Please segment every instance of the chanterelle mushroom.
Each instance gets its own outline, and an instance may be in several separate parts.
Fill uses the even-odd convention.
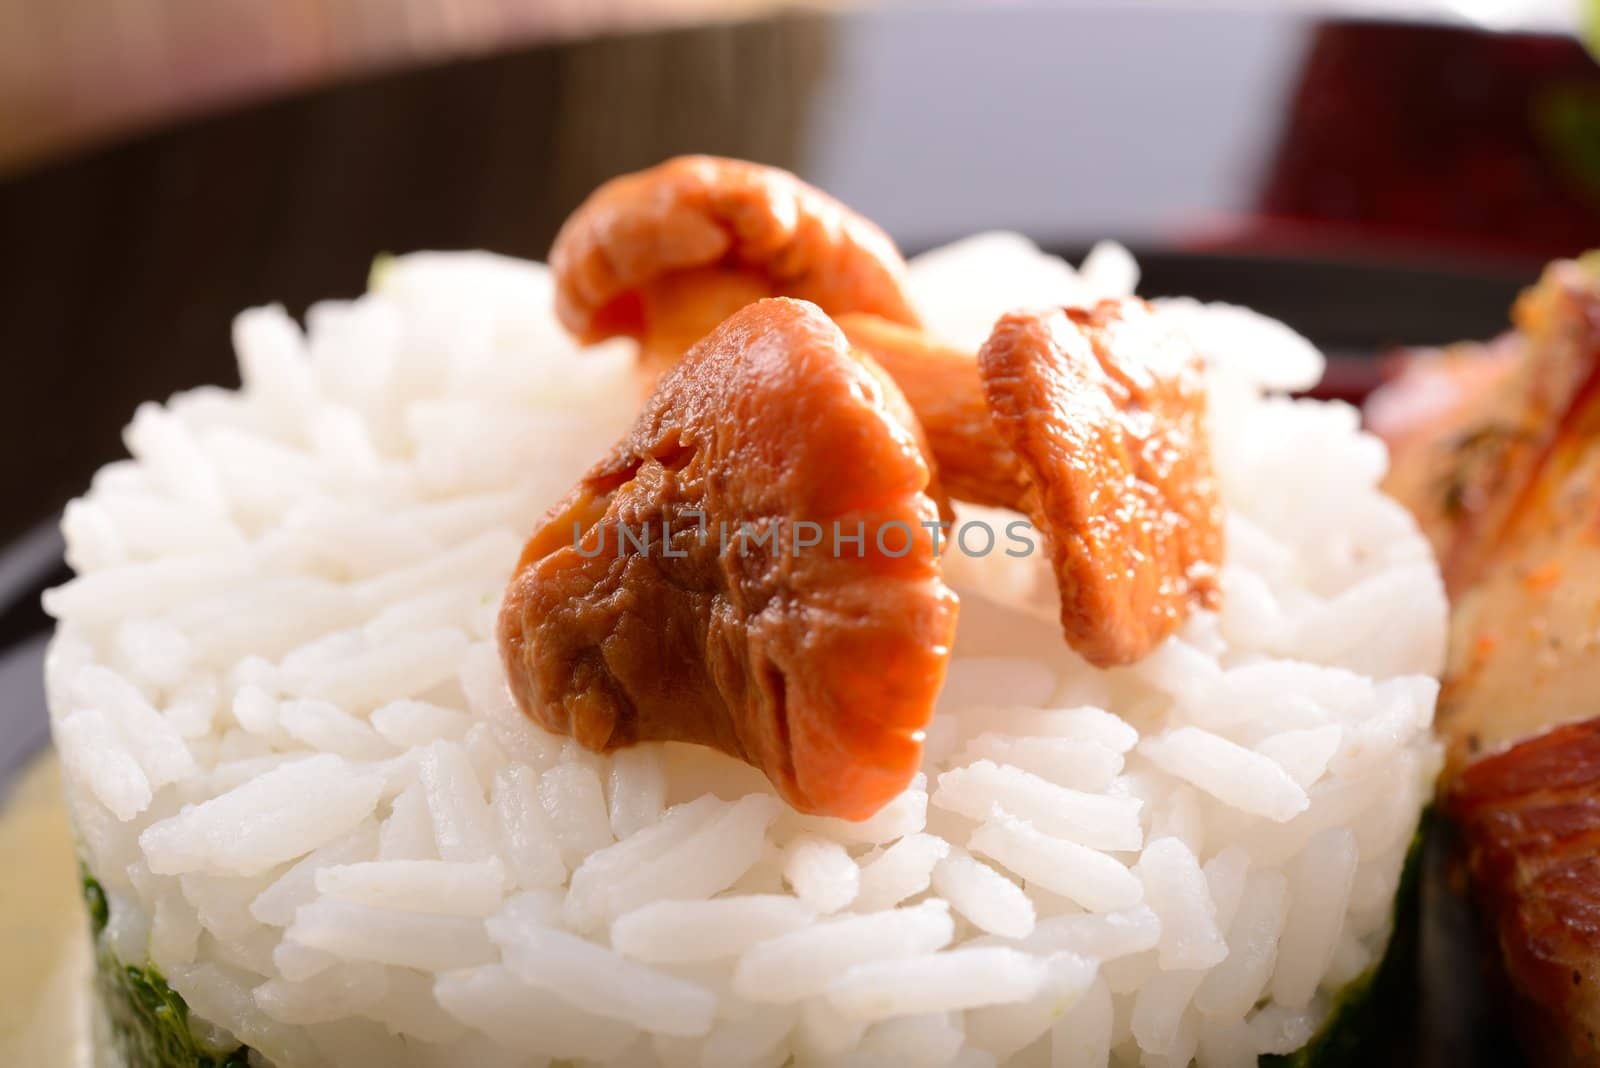
[[[1009,488],[1006,476],[965,477],[968,468],[999,468],[1010,458],[988,426],[973,356],[940,347],[922,334],[904,286],[905,263],[891,240],[871,222],[788,172],[744,161],[689,155],[610,181],[598,189],[566,221],[551,252],[558,316],[581,341],[592,342],[619,335],[638,338],[645,368],[652,377],[665,371],[713,327],[747,303],[769,296],[788,296],[813,302],[839,321],[853,345],[873,356],[904,391],[926,433],[926,453],[935,463],[932,493],[946,519],[952,518],[939,469],[949,457],[964,497],[986,504],[1015,504],[1015,490],[1000,499],[979,495]]]
[[[913,415],[900,420],[918,435],[932,473],[927,491],[950,517],[944,495],[1030,513],[1051,545],[1067,639],[1085,657],[1101,665],[1137,660],[1181,623],[1193,604],[1214,604],[1221,538],[1217,496],[1201,424],[1205,399],[1192,353],[1170,360],[1175,345],[1141,302],[1106,302],[1091,312],[1053,313],[1079,342],[1051,344],[1045,316],[1002,319],[983,360],[924,335],[903,286],[904,262],[888,238],[867,220],[786,172],[745,162],[711,157],[683,157],[603,185],[565,224],[552,252],[559,315],[586,342],[620,334],[638,338],[647,368],[659,374],[724,317],[766,295],[811,299],[836,320],[851,345],[897,385]],[[1029,345],[1019,324],[1032,322],[1037,336]]]
[[[942,581],[931,528],[937,512],[926,492],[929,470],[886,382],[854,355],[837,327],[816,306],[770,298],[741,309],[696,345],[661,381],[627,436],[552,510],[532,536],[508,590],[498,625],[501,649],[515,699],[533,719],[598,751],[649,740],[677,740],[711,745],[759,767],[796,809],[864,819],[905,788],[920,764],[921,736],[942,681],[955,627],[958,600]]]
[[[929,450],[936,462],[943,489],[953,497],[983,505],[1020,509],[1029,478],[1018,459],[996,432],[984,393],[975,354],[939,343],[921,330],[865,313],[848,313],[834,317],[854,348],[870,356],[899,386],[926,435]]]
[[[872,223],[788,172],[740,160],[688,155],[604,183],[566,220],[551,250],[558,316],[585,343],[620,335],[638,338],[646,365],[659,372],[729,315],[758,298],[781,295],[812,301],[830,314],[865,312],[908,325],[918,323],[903,288],[904,261],[888,237]]]
[[[1175,629],[1194,606],[1213,607],[1218,595],[1222,516],[1204,428],[1205,396],[1200,364],[1192,350],[1163,327],[1142,300],[1105,300],[1092,307],[1013,313],[1001,318],[977,357],[994,426],[1025,468],[1030,483],[1021,503],[1047,541],[1061,594],[1061,619],[1068,642],[1082,657],[1101,667],[1138,660]]]

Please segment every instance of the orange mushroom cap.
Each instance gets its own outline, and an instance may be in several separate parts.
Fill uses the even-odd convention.
[[[761,768],[784,798],[801,811],[858,819],[870,815],[905,788],[921,764],[921,733],[932,713],[954,636],[958,600],[943,582],[930,528],[937,514],[927,491],[929,471],[890,383],[855,356],[837,327],[812,304],[771,298],[748,306],[717,327],[664,375],[627,436],[550,512],[530,539],[505,597],[499,623],[500,644],[513,695],[532,719],[597,751],[652,740],[688,741],[718,748]]]
[[[826,194],[782,170],[745,161],[707,156],[684,156],[604,183],[569,217],[556,238],[549,259],[555,274],[557,312],[565,326],[586,343],[619,335],[642,337],[649,328],[643,297],[650,288],[682,281],[667,303],[695,300],[694,290],[713,277],[732,294],[721,296],[701,334],[742,305],[761,296],[784,295],[813,302],[830,314],[866,312],[909,325],[919,322],[904,291],[905,263],[890,239],[876,226]]]
[[[1142,300],[1103,300],[1091,309],[1071,308],[1003,315],[977,357],[995,429],[1027,470],[1029,486],[1020,503],[1047,541],[1061,596],[1061,620],[1069,645],[1098,667],[1129,663],[1145,655],[1178,627],[1193,608],[1215,606],[1222,553],[1222,511],[1204,424],[1206,399],[1200,360],[1185,342],[1165,328]]]

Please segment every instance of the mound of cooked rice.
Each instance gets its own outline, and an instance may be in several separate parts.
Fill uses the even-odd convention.
[[[598,756],[535,728],[510,702],[492,637],[498,599],[532,523],[630,423],[638,393],[627,344],[581,352],[554,321],[545,267],[474,253],[410,255],[384,264],[366,297],[312,307],[304,331],[276,307],[244,312],[234,326],[243,388],[203,388],[139,409],[125,436],[133,458],[106,466],[63,521],[76,578],[46,598],[60,625],[47,666],[51,712],[85,864],[110,901],[102,952],[127,965],[153,965],[188,1004],[197,1038],[220,1051],[247,1043],[258,1064],[512,1067],[561,1062],[686,1065],[1244,1064],[1303,1046],[1328,1014],[1332,996],[1384,954],[1398,878],[1439,758],[1429,730],[1444,639],[1445,603],[1434,562],[1406,514],[1376,489],[1387,457],[1348,406],[1286,398],[1321,375],[1321,357],[1290,329],[1237,308],[1164,302],[1209,361],[1213,448],[1227,508],[1224,601],[1132,668],[1094,671],[1061,642],[1046,557],[949,552],[946,572],[963,599],[958,645],[927,741],[924,773],[891,805],[862,824],[795,815],[752,768],[708,750],[667,743]],[[1121,249],[1102,246],[1078,272],[1013,236],[977,238],[913,261],[912,289],[933,331],[974,348],[1008,308],[1131,293],[1138,269]],[[963,518],[1003,526],[1012,516],[968,508]]]

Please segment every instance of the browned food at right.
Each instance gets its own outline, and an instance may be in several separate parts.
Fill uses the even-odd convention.
[[[938,516],[928,492],[929,470],[892,383],[854,355],[837,327],[812,304],[769,298],[734,313],[665,375],[629,433],[546,518],[530,539],[505,598],[499,625],[500,644],[513,694],[530,718],[599,752],[654,739],[709,745],[751,763],[800,811],[863,819],[902,791],[920,766],[922,742],[954,638],[957,600],[944,584],[930,529]]]
[[[1518,299],[1512,313],[1518,333],[1486,346],[1464,345],[1442,353],[1414,355],[1398,378],[1375,393],[1368,403],[1369,418],[1394,453],[1386,488],[1418,515],[1438,554],[1448,590],[1455,597],[1478,582],[1526,528],[1526,518],[1544,503],[1529,494],[1560,449],[1571,444],[1576,421],[1593,401],[1600,372],[1600,258],[1552,263],[1541,280]]]
[[[1046,539],[1061,596],[1061,621],[1069,644],[1088,661],[1102,667],[1134,662],[1171,634],[1194,609],[1216,606],[1222,550],[1222,511],[1205,429],[1205,391],[1200,361],[1189,346],[1166,329],[1143,301],[1105,300],[1092,307],[1011,313],[1001,318],[978,356],[987,404],[1000,439],[1015,453],[1029,481],[1021,505]]]
[[[863,312],[910,325],[918,321],[904,289],[904,262],[891,240],[872,223],[787,171],[737,159],[697,155],[678,157],[648,169],[616,178],[596,189],[565,222],[550,253],[558,316],[586,344],[617,335],[637,337],[648,373],[660,374],[727,316],[757,299],[782,295],[814,302],[829,314]]]
[[[1448,796],[1449,810],[1463,829],[1469,878],[1518,1000],[1520,1031],[1543,1065],[1592,1065],[1600,1062],[1600,720],[1592,719],[1556,729],[1470,766],[1456,779]]]
[[[1413,357],[1404,374],[1370,401],[1375,424],[1394,450],[1387,487],[1414,513],[1438,551],[1452,604],[1449,649],[1436,723],[1448,746],[1444,797],[1460,829],[1476,904],[1490,929],[1516,1004],[1515,1019],[1538,1064],[1600,1066],[1600,728],[1595,699],[1600,692],[1600,256],[1553,263],[1514,306],[1515,332],[1486,346],[1460,345],[1444,354]]]
[[[1474,355],[1431,357],[1371,401],[1393,436],[1393,463],[1385,487],[1416,515],[1438,550],[1452,604],[1450,643],[1438,716],[1453,772],[1472,759],[1559,724],[1589,718],[1600,689],[1600,259],[1555,262],[1514,307],[1517,332]],[[1420,428],[1396,435],[1392,426],[1407,423],[1406,400],[1421,389],[1410,376],[1437,374],[1439,361],[1484,361],[1452,373],[1457,380],[1495,382],[1462,391],[1455,406],[1427,413]]]

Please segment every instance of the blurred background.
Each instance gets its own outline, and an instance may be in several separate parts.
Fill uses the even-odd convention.
[[[841,4],[780,5],[772,0],[243,0],[104,0],[64,3],[53,0],[3,0],[0,17],[0,167],[10,168],[143,124],[247,102],[267,95],[373,71],[480,55],[543,40],[759,15],[780,8],[845,6]],[[1299,0],[1263,0],[1261,5],[1315,12],[1333,7],[1350,16],[1453,19],[1494,29],[1566,30],[1576,23],[1576,0],[1356,0],[1335,6]]]

